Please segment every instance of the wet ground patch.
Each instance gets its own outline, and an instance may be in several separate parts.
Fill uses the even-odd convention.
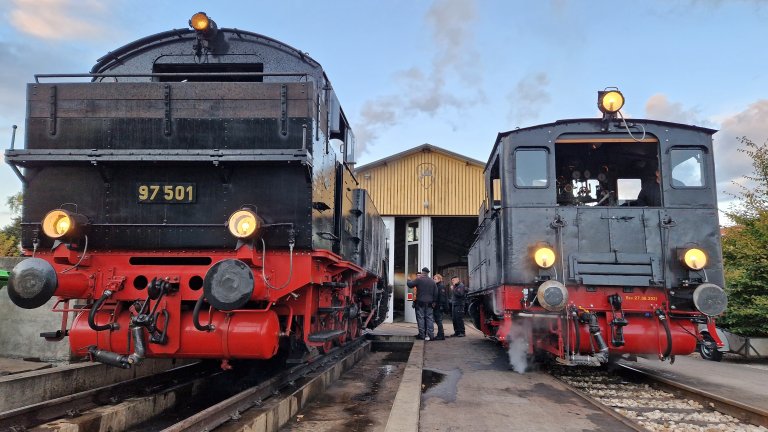
[[[406,364],[413,342],[376,340],[372,344],[370,353],[336,381],[325,393],[314,400],[303,410],[296,415],[281,431],[333,432],[384,431]]]

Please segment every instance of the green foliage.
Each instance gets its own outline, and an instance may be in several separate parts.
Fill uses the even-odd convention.
[[[722,239],[723,255],[729,300],[728,309],[725,316],[717,322],[731,331],[744,336],[768,336],[768,143],[757,144],[743,136],[740,140],[744,146],[738,150],[745,153],[752,159],[753,173],[747,177],[752,183],[751,187],[741,186],[740,194],[736,195],[738,202],[725,213],[738,225],[726,228]]]
[[[18,246],[21,238],[21,220],[22,198],[21,192],[7,198],[7,204],[11,213],[12,219],[10,224],[0,229],[0,256],[18,256],[22,253]]]

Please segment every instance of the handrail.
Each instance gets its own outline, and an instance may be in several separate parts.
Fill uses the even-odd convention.
[[[308,78],[310,74],[305,72],[206,72],[191,72],[187,73],[176,72],[172,73],[73,73],[51,74],[34,74],[35,83],[40,83],[40,79],[57,78],[127,78],[156,77],[160,78],[165,77],[258,77],[281,76],[296,76]]]

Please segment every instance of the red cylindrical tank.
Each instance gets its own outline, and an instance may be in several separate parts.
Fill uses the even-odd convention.
[[[612,344],[611,327],[606,321],[606,316],[598,316],[602,336],[612,353],[653,354],[665,353],[667,346],[667,337],[663,325],[656,316],[627,315],[626,318],[629,324],[623,328],[624,346],[617,347]],[[696,349],[696,328],[690,320],[671,320],[667,318],[670,328],[672,340],[672,348],[671,355],[688,355]],[[583,324],[580,327],[580,346],[582,354],[591,352],[593,342],[587,326]],[[573,337],[573,327],[568,331]]]
[[[211,323],[214,327],[213,331],[208,332],[196,330],[192,322],[192,311],[181,312],[180,322],[171,317],[171,322],[168,328],[169,345],[147,344],[147,356],[185,358],[220,358],[269,359],[277,353],[279,341],[280,328],[277,314],[273,311],[252,311],[245,310],[226,313],[215,311],[211,314]],[[119,329],[112,331],[107,330],[98,332],[91,329],[88,324],[88,311],[83,311],[75,318],[69,332],[71,350],[76,355],[86,355],[89,346],[122,354],[129,354],[133,347],[132,343],[129,349],[128,333],[130,318],[127,311],[123,311],[118,318]],[[98,314],[97,324],[105,324],[107,313]],[[178,345],[178,350],[170,352],[162,347]],[[208,313],[201,315],[202,324],[207,324]]]

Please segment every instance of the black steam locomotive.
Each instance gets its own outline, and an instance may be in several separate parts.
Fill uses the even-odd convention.
[[[56,295],[61,299],[53,309],[75,317],[71,325],[44,335],[51,339],[69,337],[72,353],[126,368],[145,357],[240,358],[270,359],[282,347],[301,360],[359,336],[363,328],[376,326],[385,319],[389,292],[385,282],[385,227],[365,189],[360,189],[348,163],[353,159],[354,136],[333,89],[321,66],[306,54],[274,39],[243,30],[220,28],[202,11],[190,19],[191,29],[173,30],[137,40],[101,57],[88,75],[38,75],[28,89],[26,149],[9,149],[4,156],[24,184],[22,243],[27,258],[13,270],[9,285],[9,297],[21,308],[37,308]],[[70,82],[79,77],[91,78],[89,82]]]
[[[662,359],[693,352],[700,337],[699,324],[707,324],[715,335],[713,318],[726,308],[718,219],[711,129],[654,120],[625,119],[619,114],[624,98],[618,90],[599,91],[599,105],[604,118],[565,120],[499,133],[484,174],[488,198],[480,213],[479,235],[468,255],[473,300],[469,310],[479,330],[509,345],[513,339],[526,342],[528,354],[547,352],[566,364],[600,364],[620,354],[657,354]]]

